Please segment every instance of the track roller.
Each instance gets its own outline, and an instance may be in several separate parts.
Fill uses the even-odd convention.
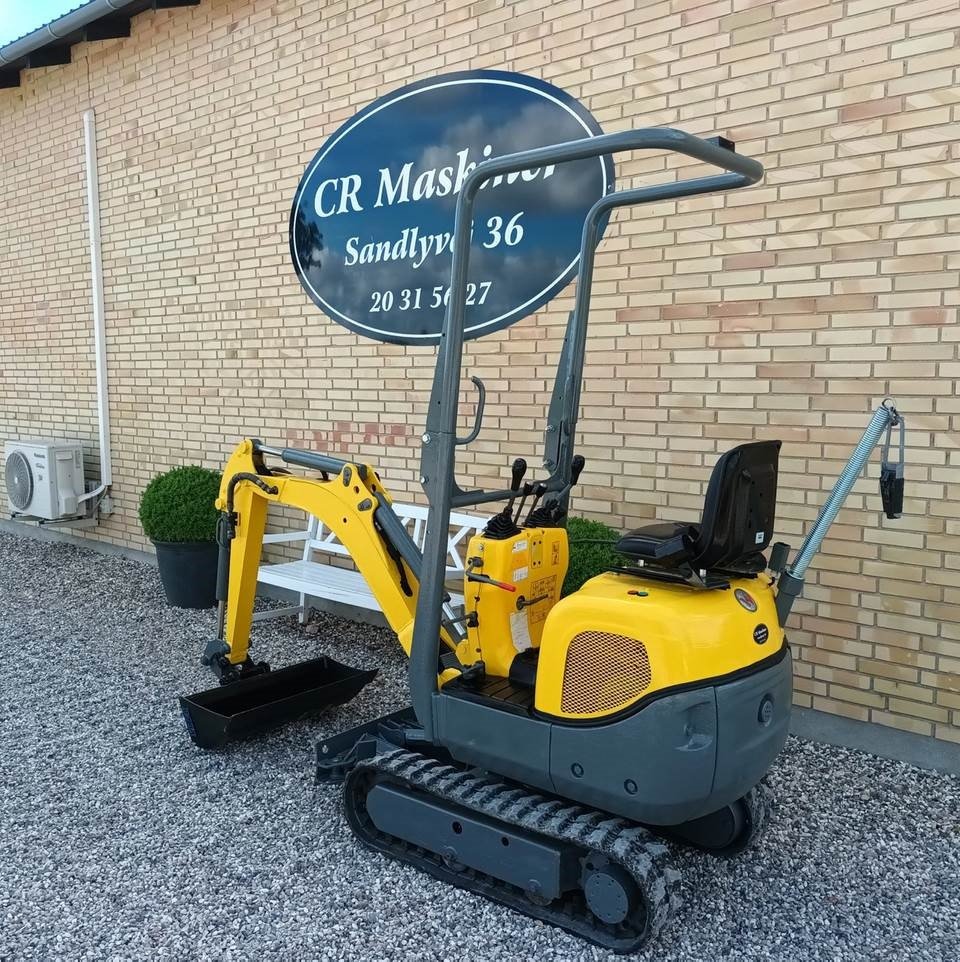
[[[645,829],[599,812],[537,794],[474,771],[466,771],[412,751],[396,749],[359,762],[345,779],[344,798],[347,820],[363,845],[419,868],[441,880],[475,892],[535,918],[551,923],[617,953],[633,952],[659,933],[679,906],[679,872],[671,865],[668,848]]]
[[[772,808],[772,795],[765,783],[760,783],[741,798],[717,811],[702,817],[665,830],[665,835],[717,857],[733,857],[745,850],[760,834]]]
[[[587,908],[599,921],[613,926],[627,924],[628,920],[636,924],[641,920],[636,917],[646,910],[645,902],[634,880],[623,867],[596,853],[591,853],[584,861],[584,869],[581,882]]]

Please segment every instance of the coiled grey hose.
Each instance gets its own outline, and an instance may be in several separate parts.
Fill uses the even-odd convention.
[[[875,411],[862,437],[824,505],[816,522],[804,541],[790,570],[790,575],[802,580],[811,561],[818,551],[823,539],[857,480],[863,472],[873,450],[885,430],[900,422],[900,417],[894,405],[884,402]]]

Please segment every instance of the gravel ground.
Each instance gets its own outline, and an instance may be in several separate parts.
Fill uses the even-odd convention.
[[[0,534],[0,960],[98,959],[359,960],[615,959],[567,935],[363,850],[353,841],[340,812],[338,791],[312,783],[312,748],[316,738],[399,707],[404,703],[404,660],[390,633],[324,617],[317,636],[307,636],[289,619],[255,626],[255,653],[279,665],[324,652],[352,665],[381,668],[381,675],[349,706],[216,754],[193,747],[182,728],[175,695],[210,686],[197,661],[198,646],[213,630],[214,614],[166,608],[154,569],[138,563]],[[684,907],[674,924],[640,958],[653,960],[960,960],[960,780],[859,753],[791,740],[769,778],[779,805],[760,847],[729,863],[675,850],[684,878]]]

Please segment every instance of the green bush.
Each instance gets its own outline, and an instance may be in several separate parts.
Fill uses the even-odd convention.
[[[144,491],[140,503],[139,516],[146,535],[155,542],[215,542],[218,513],[213,502],[218,496],[222,472],[193,465],[172,469],[153,478]]]
[[[567,529],[570,546],[570,557],[568,570],[562,589],[563,596],[574,592],[590,579],[613,567],[624,564],[626,560],[620,553],[614,550],[613,545],[620,537],[620,532],[603,522],[572,517],[567,520]]]

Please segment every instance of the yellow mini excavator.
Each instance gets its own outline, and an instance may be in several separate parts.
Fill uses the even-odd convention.
[[[881,404],[791,566],[786,544],[772,545],[780,441],[742,444],[719,457],[708,485],[700,523],[651,524],[621,537],[624,564],[560,598],[569,553],[565,522],[569,496],[584,463],[574,452],[594,256],[601,223],[618,207],[748,186],[762,177],[762,167],[720,139],[706,141],[672,129],[645,129],[592,138],[487,160],[468,175],[457,201],[450,298],[422,442],[421,481],[430,505],[422,553],[392,509],[390,496],[374,466],[309,451],[271,448],[256,440],[242,441],[226,465],[220,499],[219,631],[202,655],[221,685],[180,700],[188,731],[199,745],[209,747],[350,699],[375,675],[321,658],[273,671],[249,657],[248,642],[267,510],[272,504],[296,507],[321,519],[347,548],[409,656],[410,707],[318,744],[317,778],[342,782],[347,820],[363,845],[612,949],[631,952],[663,928],[678,903],[679,878],[664,837],[722,856],[738,852],[757,834],[768,807],[762,780],[787,737],[791,700],[791,656],[783,629],[811,559],[877,443],[887,434],[880,488],[888,517],[900,516],[903,497],[903,425],[892,403]],[[720,174],[611,193],[594,204],[584,225],[577,286],[547,420],[543,480],[523,483],[525,463],[515,461],[510,486],[495,491],[463,490],[455,481],[455,448],[477,436],[484,411],[480,402],[470,437],[456,437],[472,206],[480,186],[488,177],[636,148],[674,150],[722,169]],[[467,547],[463,579],[464,611],[452,609],[445,580],[450,510],[495,502],[506,503]],[[889,461],[891,431],[900,425],[900,461]],[[319,479],[296,475],[282,464],[321,472]]]

